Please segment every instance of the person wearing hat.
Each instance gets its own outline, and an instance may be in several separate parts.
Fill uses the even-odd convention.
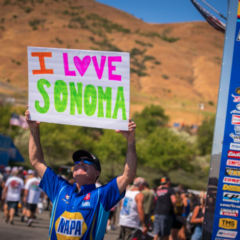
[[[176,202],[175,192],[174,191],[171,187],[171,183],[169,178],[167,177],[162,177],[160,181],[160,185],[157,190],[156,193],[157,193],[157,197],[155,209],[154,226],[154,240],[157,240],[159,236],[160,238],[164,240],[168,240],[170,235],[173,221],[174,213],[174,206]]]
[[[27,196],[23,197],[23,203],[21,220],[23,223],[27,218],[28,220],[27,215],[28,210],[27,207],[27,203],[25,199],[24,201],[25,198],[26,200],[26,197]],[[34,178],[34,171],[31,169],[30,168],[27,172],[26,178],[25,178],[24,182],[24,186],[25,186],[28,180]],[[24,191],[24,195],[26,195],[26,193],[25,189]]]
[[[122,206],[120,211],[119,220],[119,224],[121,227],[122,238],[123,240],[127,240],[134,239],[133,237],[134,232],[138,229],[139,226],[142,226],[142,232],[144,236],[146,235],[147,231],[147,227],[145,223],[144,214],[144,210],[143,206],[144,196],[141,192],[144,188],[145,179],[140,177],[138,177],[134,179],[133,186],[131,189],[126,191],[126,196],[124,197]]]
[[[42,191],[39,187],[40,180],[39,179],[37,176],[36,172],[32,171],[33,170],[29,171],[32,176],[32,178],[29,178],[26,183],[24,187],[24,196],[23,201],[25,204],[27,210],[25,216],[26,216],[28,220],[27,225],[30,226],[32,225],[35,214],[37,208],[37,204],[39,200],[39,199],[43,192]],[[22,220],[24,220],[23,216],[22,215]]]
[[[96,188],[95,184],[101,172],[101,167],[100,162],[97,156],[84,150],[77,150],[72,156],[74,164],[73,175],[76,183],[72,186],[69,182],[58,176],[45,164],[44,157],[40,141],[39,122],[29,120],[30,114],[28,109],[25,114],[30,130],[29,145],[29,156],[30,162],[42,179],[39,186],[49,197],[53,204],[52,214],[49,232],[49,239],[70,239],[79,239],[84,240],[91,239],[102,240],[104,236],[110,209],[114,206],[124,197],[126,187],[134,180],[136,173],[137,159],[135,143],[135,132],[136,124],[129,118],[128,131],[122,131],[116,130],[117,133],[121,133],[127,140],[127,150],[125,166],[123,174],[112,180],[106,185]]]
[[[5,221],[7,224],[9,220],[12,225],[14,224],[13,219],[14,215],[19,203],[24,186],[23,180],[16,175],[18,175],[18,171],[17,168],[13,169],[11,175],[12,176],[7,179],[5,186],[3,190],[2,196],[2,200],[6,200],[7,206],[7,208],[4,208]]]

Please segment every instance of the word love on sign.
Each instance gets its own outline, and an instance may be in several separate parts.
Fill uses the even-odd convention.
[[[38,121],[65,124],[111,129],[128,130],[130,91],[130,60],[129,53],[64,49],[28,47],[28,65],[29,87],[29,107],[31,120]]]

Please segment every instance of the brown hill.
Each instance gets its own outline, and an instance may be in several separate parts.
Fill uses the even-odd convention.
[[[183,122],[187,124],[199,123],[204,116],[213,114],[216,108],[224,35],[216,31],[204,22],[196,22],[169,24],[148,24],[126,13],[91,0],[0,0],[0,43],[1,49],[0,56],[0,98],[10,101],[8,97],[15,98],[15,104],[26,104],[28,83],[27,78],[27,46],[53,47],[60,48],[88,49],[131,52],[131,114],[142,109],[146,105],[153,103],[162,105],[173,122]],[[205,103],[205,108],[202,112],[198,109],[199,103]]]

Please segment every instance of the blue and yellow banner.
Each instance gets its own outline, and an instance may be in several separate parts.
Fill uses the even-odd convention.
[[[240,1],[238,1],[238,9],[236,19],[236,25],[233,50],[232,65],[230,79],[225,126],[223,139],[221,160],[218,183],[213,226],[211,240],[236,239],[240,239],[240,162],[240,35]],[[224,50],[228,52],[228,49]]]

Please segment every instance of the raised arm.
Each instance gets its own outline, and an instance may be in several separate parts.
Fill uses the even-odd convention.
[[[128,131],[122,131],[116,130],[117,133],[121,133],[127,140],[127,145],[128,143],[124,170],[123,174],[117,178],[117,182],[120,194],[122,194],[125,190],[128,185],[133,181],[136,175],[137,162],[137,158],[135,142],[135,131],[136,125],[130,118],[129,120],[128,127]]]
[[[40,122],[32,121],[29,120],[30,114],[28,109],[25,113],[25,117],[29,126],[30,131],[29,140],[29,156],[30,162],[33,167],[37,172],[40,178],[42,178],[47,168],[46,163],[45,165],[43,153],[40,140],[40,133],[39,126]]]
[[[137,205],[138,215],[142,224],[142,230],[143,234],[146,234],[147,232],[147,228],[145,224],[144,214],[143,203],[144,199],[144,195],[142,193],[138,193],[135,198]]]

